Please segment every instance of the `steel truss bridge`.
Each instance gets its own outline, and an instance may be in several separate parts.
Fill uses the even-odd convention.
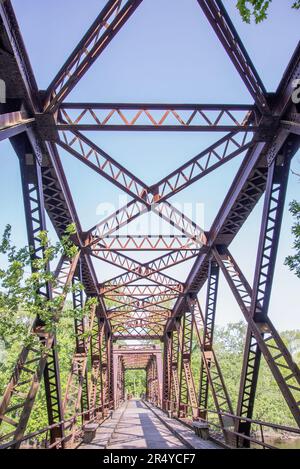
[[[84,283],[85,293],[73,294],[74,309],[82,307],[87,298],[96,297],[99,305],[92,307],[87,321],[74,320],[77,336],[66,393],[62,396],[56,337],[46,331],[43,322],[37,317],[30,333],[38,335],[45,346],[44,352],[28,347],[22,349],[0,405],[0,427],[9,429],[1,437],[1,448],[20,448],[30,437],[27,427],[39,388],[44,385],[49,426],[40,430],[48,442],[48,448],[71,448],[79,441],[87,422],[102,422],[109,410],[117,407],[124,397],[124,371],[129,368],[147,369],[147,400],[182,419],[209,419],[211,415],[228,445],[248,447],[252,439],[253,413],[261,357],[265,359],[295,420],[295,430],[300,426],[300,372],[268,314],[271,291],[291,160],[300,146],[300,112],[292,97],[294,80],[300,78],[300,45],[296,48],[275,94],[268,93],[221,1],[217,0],[196,0],[252,97],[253,105],[81,103],[68,102],[67,97],[141,4],[143,0],[109,0],[45,92],[39,91],[10,0],[0,2],[0,61],[1,79],[7,84],[7,102],[1,105],[0,140],[9,139],[19,160],[21,173],[29,245],[33,247],[36,257],[43,255],[38,236],[39,231],[46,229],[45,214],[49,216],[59,238],[72,222],[77,228],[76,243],[80,251],[73,259],[61,258],[56,269],[58,287],[39,292],[50,298],[60,296],[65,299],[67,286],[79,282]],[[214,132],[217,140],[211,146],[150,187],[105,152],[86,135],[88,131]],[[234,409],[214,350],[213,341],[218,284],[220,275],[225,277],[248,326],[245,345],[237,408]],[[88,231],[82,230],[60,158],[61,148],[130,196],[129,203]],[[169,202],[172,197],[238,156],[242,161],[229,190],[209,231],[205,231]],[[262,197],[264,201],[253,285],[246,279],[230,250],[230,245]],[[181,233],[171,236],[121,235],[119,230],[150,210]],[[120,267],[125,273],[111,279],[97,278],[92,258]],[[169,268],[192,259],[194,264],[184,284],[167,274]],[[191,352],[193,336],[198,342],[201,359],[200,383],[195,383],[191,367]],[[118,340],[161,340],[161,345],[130,346],[118,345]],[[153,260],[144,263],[129,257],[132,251],[153,251]],[[198,294],[205,286],[208,299],[203,307],[199,304]],[[214,407],[208,410],[208,394],[212,395]],[[261,428],[272,424],[258,422]]]

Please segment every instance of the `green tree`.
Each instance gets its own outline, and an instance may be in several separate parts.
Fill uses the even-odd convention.
[[[292,229],[292,233],[294,236],[294,240],[293,249],[295,250],[295,254],[291,255],[286,258],[285,263],[290,269],[292,271],[300,278],[300,203],[294,200],[290,205],[290,211],[295,221]]]
[[[250,23],[252,16],[256,23],[260,23],[267,18],[268,11],[272,0],[237,0],[237,7],[240,13],[242,18],[244,22]],[[300,9],[300,0],[289,0],[290,4],[293,9]]]
[[[125,371],[125,388],[126,392],[134,397],[139,398],[144,394],[146,393],[146,374],[145,370],[130,370],[130,369]]]
[[[60,297],[50,300],[38,293],[49,281],[55,288],[56,282],[55,275],[48,270],[48,264],[57,261],[58,257],[63,254],[69,258],[73,257],[78,250],[69,239],[74,232],[74,226],[69,227],[59,243],[52,245],[46,232],[42,232],[38,235],[43,249],[44,255],[43,259],[34,259],[32,248],[26,247],[17,250],[11,240],[11,227],[7,225],[0,246],[1,264],[6,267],[0,269],[0,397],[2,395],[10,378],[17,358],[23,346],[27,344],[34,344],[35,348],[43,346],[35,334],[31,334],[31,330],[34,319],[37,315],[44,321],[46,329],[50,332],[56,333],[61,375],[62,391],[64,393],[70,368],[75,342],[74,317],[81,317],[85,316],[90,305],[89,300],[83,309],[74,311],[71,304],[67,302],[61,312],[62,301]],[[44,387],[42,382],[27,427],[27,433],[34,432],[48,426]],[[0,436],[6,434],[5,422],[1,426]],[[74,288],[84,289],[80,284],[69,289],[70,293]],[[33,265],[34,272],[30,271]],[[40,439],[44,438],[43,434]]]
[[[234,409],[236,409],[238,396],[243,359],[244,345],[246,330],[246,326],[244,322],[240,322],[228,324],[222,327],[218,326],[215,327],[214,342],[214,348]],[[266,361],[262,358],[259,375],[253,418],[265,421],[294,427],[295,423],[293,418]],[[300,330],[288,330],[282,332],[281,336],[293,357],[294,360],[299,366],[300,362]],[[197,390],[199,389],[200,363],[200,351],[196,340],[195,339],[192,355],[192,368]],[[211,394],[209,394],[208,405],[209,409],[214,410],[214,403]],[[210,414],[211,420],[214,414]]]
[[[47,232],[41,232],[37,235],[44,255],[38,258],[34,256],[33,248],[29,247],[18,249],[11,243],[11,226],[7,225],[0,246],[0,255],[5,258],[3,262],[8,267],[0,269],[0,339],[6,347],[12,342],[27,342],[35,339],[30,330],[34,318],[38,316],[45,323],[45,327],[48,332],[56,332],[58,320],[57,313],[61,308],[64,299],[60,296],[50,299],[40,293],[50,282],[54,289],[57,285],[57,280],[48,267],[52,261],[53,263],[60,255],[64,255],[70,259],[77,253],[77,247],[70,241],[70,237],[74,232],[74,225],[70,226],[60,241],[53,246],[49,240]],[[75,288],[82,288],[81,284]]]
[[[267,14],[272,0],[238,0],[236,5],[242,18],[246,23],[250,23],[252,16],[256,23],[260,23],[267,18]],[[294,200],[290,205],[290,211],[295,219],[295,223],[292,228],[292,232],[295,238],[294,244],[295,254],[286,258],[285,263],[290,269],[292,271],[300,278],[300,203]],[[300,10],[300,0],[289,0],[290,4],[293,9]],[[293,172],[293,174],[299,176],[299,174]]]

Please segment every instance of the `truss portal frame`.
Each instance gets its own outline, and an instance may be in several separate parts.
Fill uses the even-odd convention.
[[[147,397],[153,403],[183,418],[207,418],[208,396],[211,392],[221,428],[228,443],[233,444],[230,434],[246,435],[238,440],[238,445],[248,446],[261,356],[265,357],[296,422],[300,426],[299,371],[268,316],[269,305],[290,163],[299,148],[299,108],[291,99],[294,79],[300,79],[300,45],[296,48],[275,94],[268,94],[221,0],[196,0],[253,99],[253,105],[235,104],[74,103],[66,101],[69,94],[139,7],[143,0],[109,0],[45,92],[39,91],[10,0],[0,2],[0,77],[7,83],[7,102],[1,105],[0,140],[9,139],[18,157],[20,165],[29,245],[33,247],[34,257],[44,256],[37,235],[40,230],[46,230],[46,212],[60,238],[70,223],[76,225],[78,253],[73,259],[62,258],[57,267],[55,285],[48,284],[40,294],[50,298],[58,294],[64,302],[67,285],[81,281],[86,293],[73,296],[74,308],[82,308],[87,298],[96,297],[99,303],[83,321],[75,321],[76,342],[66,394],[62,397],[56,337],[47,333],[41,320],[37,316],[30,333],[44,344],[45,352],[23,347],[0,405],[0,424],[11,427],[0,439],[1,447],[20,447],[26,434],[26,429],[40,385],[44,382],[49,423],[49,447],[72,447],[80,436],[85,422],[102,419],[124,399],[124,375],[126,368],[143,368],[147,370]],[[87,136],[88,131],[116,131],[215,132],[217,139],[214,143],[165,177],[150,186],[108,154]],[[248,324],[238,404],[235,415],[213,346],[213,337],[219,276],[222,271]],[[60,159],[61,148],[130,197],[129,203],[97,225],[83,232]],[[208,233],[171,204],[170,199],[233,159],[240,159],[240,168]],[[263,195],[265,199],[253,286],[249,285],[230,253],[229,246]],[[150,212],[171,225],[175,233],[168,237],[161,235],[123,235],[120,230],[142,215]],[[163,352],[159,347],[122,350],[113,344],[117,339],[160,340],[165,344]],[[97,278],[91,258],[120,267],[125,273],[111,279]],[[168,269],[192,259],[194,263],[185,283],[168,274]],[[195,337],[201,354],[200,383],[193,382],[192,354]],[[162,255],[144,263],[129,256],[131,251],[163,251]],[[196,295],[208,281],[206,307],[204,315]]]

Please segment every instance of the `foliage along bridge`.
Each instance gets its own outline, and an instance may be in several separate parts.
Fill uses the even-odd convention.
[[[49,426],[39,430],[47,439],[47,448],[70,448],[80,441],[87,423],[101,423],[110,410],[118,407],[124,398],[124,371],[131,367],[147,369],[147,400],[178,419],[212,421],[230,447],[249,447],[253,438],[251,430],[254,424],[262,429],[272,427],[272,423],[254,421],[253,414],[260,361],[264,357],[295,421],[295,432],[300,425],[300,372],[268,315],[269,303],[291,159],[299,149],[300,129],[299,107],[292,99],[294,79],[300,79],[300,45],[296,48],[276,92],[267,92],[221,0],[196,0],[252,97],[253,105],[207,104],[172,104],[76,103],[66,101],[69,94],[103,52],[140,5],[143,0],[108,0],[99,15],[71,54],[46,91],[39,91],[10,0],[0,2],[1,21],[0,38],[0,62],[1,78],[6,84],[7,100],[1,107],[0,139],[10,139],[20,163],[29,246],[33,246],[36,257],[43,255],[37,233],[46,229],[45,214],[49,216],[58,236],[62,236],[70,224],[76,224],[79,253],[72,259],[61,258],[56,271],[59,287],[54,290],[50,286],[40,294],[64,297],[67,285],[82,281],[86,292],[73,295],[74,308],[82,308],[85,298],[96,297],[99,305],[92,307],[87,321],[75,320],[77,339],[66,394],[62,397],[59,372],[59,359],[54,336],[46,331],[38,317],[32,326],[32,334],[38,334],[45,347],[44,351],[23,347],[0,405],[1,448],[19,448],[32,438],[26,429],[40,386],[45,388]],[[105,152],[86,135],[88,131],[113,131],[215,132],[216,142],[154,185],[149,186]],[[248,326],[245,345],[237,409],[233,408],[213,346],[216,303],[220,275],[224,276]],[[123,191],[130,197],[129,203],[89,230],[83,232],[60,159],[61,148]],[[238,156],[242,157],[242,163],[208,233],[171,204],[170,198]],[[248,282],[230,250],[230,245],[261,198],[264,202],[253,285]],[[120,229],[150,210],[181,233],[173,236],[120,235]],[[111,279],[97,279],[92,258],[120,267],[125,273]],[[194,382],[191,366],[191,348],[193,337],[197,339],[201,356],[200,384]],[[194,264],[184,284],[166,273],[172,267],[192,259]],[[144,263],[130,257],[130,251],[164,252]],[[147,346],[140,345],[134,350],[118,345],[118,340],[147,340]],[[207,284],[207,301],[202,310],[197,294]],[[162,344],[161,352],[149,345],[149,340],[159,340]],[[208,394],[212,395],[213,407],[208,409]],[[262,437],[255,438],[264,446],[262,431]]]

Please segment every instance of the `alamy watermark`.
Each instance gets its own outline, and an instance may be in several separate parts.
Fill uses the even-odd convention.
[[[294,90],[292,94],[292,102],[295,104],[299,104],[300,102],[300,79],[296,79],[292,81],[292,86]]]
[[[119,196],[115,203],[107,202],[99,203],[96,209],[96,214],[99,220],[95,230],[99,227],[101,232],[106,230],[110,231],[109,227],[113,226],[115,221],[118,227],[117,232],[122,235],[135,235],[139,236],[148,233],[164,236],[173,236],[178,234],[178,224],[183,226],[192,226],[193,224],[202,229],[205,223],[204,208],[204,204],[201,202],[192,203],[194,202],[173,203],[171,207],[166,205],[162,207],[163,204],[154,204],[150,210],[140,208],[140,212],[131,211],[129,203],[131,199],[125,194]],[[131,223],[126,223],[128,219]]]
[[[6,102],[6,84],[4,80],[2,79],[0,79],[0,104],[5,104]]]

